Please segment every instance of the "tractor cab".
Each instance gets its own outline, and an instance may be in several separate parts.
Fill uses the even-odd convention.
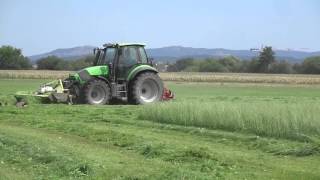
[[[147,65],[152,66],[152,61],[147,56],[146,52],[144,48],[144,44],[133,43],[129,44],[104,44],[102,48],[98,48],[94,49],[95,59],[94,66],[103,66],[107,65],[110,71],[111,75],[117,80],[125,80],[129,74],[130,70],[138,66],[143,64]]]

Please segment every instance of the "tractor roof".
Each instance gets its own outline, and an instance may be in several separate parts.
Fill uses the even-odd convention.
[[[122,47],[123,46],[144,46],[147,44],[141,43],[107,43],[102,46],[104,47],[113,47],[118,46]]]

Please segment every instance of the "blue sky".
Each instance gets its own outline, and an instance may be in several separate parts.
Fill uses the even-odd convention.
[[[142,42],[147,43],[148,47],[160,47],[174,45],[180,45],[192,47],[242,49],[247,49],[264,45],[270,45],[279,49],[284,49],[288,48],[295,49],[307,48],[307,50],[320,50],[320,0],[314,0],[193,0],[160,0],[156,1],[146,0],[92,0],[88,1],[80,0],[0,0],[0,45],[12,45],[22,49],[25,55],[37,54],[53,50],[57,48],[65,48],[83,45],[90,45],[99,46],[106,42]]]

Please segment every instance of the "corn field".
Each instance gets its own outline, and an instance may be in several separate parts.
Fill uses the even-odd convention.
[[[226,82],[249,83],[268,83],[291,84],[320,84],[320,75],[313,75],[291,74],[268,74],[246,73],[207,73],[185,72],[176,72],[172,73],[164,72],[165,73],[160,73],[160,77],[165,81],[190,82]],[[0,70],[0,78],[5,79],[51,79],[66,78],[71,71],[63,71],[41,70]]]
[[[0,70],[0,78],[5,79],[59,79],[66,78],[70,72],[71,71],[62,71],[44,70]]]
[[[207,73],[185,72],[181,72],[177,73],[160,73],[161,78],[167,81],[171,81],[194,82],[226,82],[249,83],[269,83],[290,84],[320,84],[320,75],[304,75],[298,74],[300,75],[294,74],[269,74],[247,73]]]

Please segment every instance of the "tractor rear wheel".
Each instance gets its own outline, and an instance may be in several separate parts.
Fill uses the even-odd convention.
[[[108,104],[110,100],[110,88],[104,81],[96,79],[94,79],[85,84],[85,85],[83,88],[83,90],[84,102],[88,104],[97,105],[101,105]]]
[[[157,74],[150,72],[146,72],[139,75],[135,78],[131,84],[130,90],[130,94],[129,99],[131,103],[136,104],[146,104],[156,102],[161,100],[163,91],[163,83],[159,76]]]

